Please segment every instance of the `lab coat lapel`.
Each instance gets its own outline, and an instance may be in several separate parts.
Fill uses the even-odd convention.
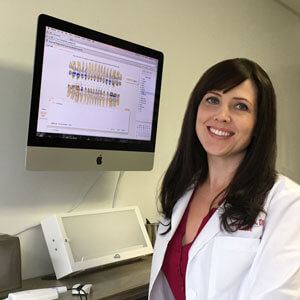
[[[185,195],[178,201],[174,207],[173,211],[172,216],[171,222],[172,228],[170,232],[171,237],[173,236],[180,222],[188,204],[192,195],[193,191],[193,189],[185,193]]]
[[[205,244],[206,244],[220,232],[220,222],[221,208],[218,208],[214,214],[211,217],[207,223],[197,237],[193,243],[193,244],[189,252],[189,260],[193,260],[191,259],[196,255],[198,251],[202,249]]]
[[[171,220],[171,230],[165,235],[164,236],[164,242],[167,244],[170,240],[174,234],[180,222],[188,204],[190,199],[193,192],[193,189],[187,192],[178,200],[173,209]],[[166,229],[168,227],[163,226],[159,226],[158,230],[158,234],[163,233]],[[162,222],[164,225],[166,222],[164,219]]]
[[[179,224],[187,206],[191,197],[193,189],[187,192],[178,200],[173,209],[171,221],[171,229],[166,235],[160,235],[165,231],[167,227],[162,225],[159,226],[156,239],[151,275],[152,275],[155,280],[160,270],[163,263],[164,257],[168,244],[175,232]],[[165,224],[167,220],[162,220],[162,223]],[[152,286],[154,280],[150,284],[150,289]]]

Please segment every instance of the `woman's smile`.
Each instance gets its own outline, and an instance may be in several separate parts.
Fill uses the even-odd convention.
[[[232,131],[227,130],[222,128],[218,128],[211,126],[207,126],[208,131],[212,137],[217,138],[215,137],[225,139],[229,138],[234,135],[234,132]]]

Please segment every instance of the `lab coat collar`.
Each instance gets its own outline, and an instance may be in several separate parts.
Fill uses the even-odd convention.
[[[223,202],[222,204],[211,217],[200,233],[196,238],[190,250],[189,258],[192,258],[197,252],[199,250],[217,234],[221,231],[220,226],[220,217],[222,208],[224,204]],[[187,191],[183,197],[178,201],[174,207],[171,220],[171,229],[165,236],[164,241],[166,246],[173,236],[180,222],[192,195],[194,189],[190,189],[192,190]],[[165,232],[166,227],[160,226],[158,232],[159,233]]]
[[[174,234],[180,222],[192,195],[194,189],[193,188],[189,190],[178,200],[173,209],[171,220],[171,230],[165,235],[165,239],[164,240],[168,243]],[[158,230],[158,234],[163,232],[166,231],[167,226],[166,228],[165,226],[160,226]],[[166,220],[163,220],[162,223],[165,224]]]
[[[178,200],[173,209],[171,220],[171,230],[166,234],[162,236],[160,234],[166,231],[166,226],[159,225],[153,260],[150,284],[150,290],[151,290],[155,280],[157,277],[161,268],[166,250],[168,244],[175,232],[180,222],[188,204],[195,188],[191,188]],[[195,256],[197,252],[217,234],[220,230],[220,223],[219,219],[220,215],[220,210],[221,206],[212,216],[206,225],[202,230],[195,240],[189,252],[189,261]],[[169,220],[163,219],[162,223],[167,225]]]
[[[198,235],[193,243],[189,252],[189,261],[193,259],[193,258],[197,253],[200,250],[213,238],[221,231],[220,220],[221,211],[223,204],[222,204],[214,213]]]
[[[164,235],[160,235],[165,232],[168,227],[161,225],[163,224],[167,225],[169,220],[163,219],[161,222],[162,224],[159,226],[157,234],[154,252],[153,259],[151,275],[150,284],[149,289],[151,290],[153,284],[158,275],[160,270],[163,263],[164,257],[168,244],[175,232],[180,222],[188,204],[190,199],[194,189],[190,189],[178,200],[173,209],[171,220],[171,230]]]

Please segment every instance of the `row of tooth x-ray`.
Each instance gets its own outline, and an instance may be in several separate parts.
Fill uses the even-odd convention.
[[[120,94],[119,94],[112,92],[105,91],[101,89],[89,88],[78,85],[74,85],[68,84],[67,95],[70,98],[76,102],[88,104],[92,104],[100,106],[113,107],[119,106],[120,102]]]
[[[69,62],[69,75],[74,79],[90,80],[102,83],[106,85],[120,86],[122,82],[122,74],[118,70],[105,66],[101,64],[81,61],[74,61]]]
[[[71,82],[68,84],[67,91],[67,97],[78,103],[91,104],[107,107],[118,107],[120,103],[120,93],[117,92],[122,83],[122,75],[119,70],[97,63],[72,60],[69,64],[69,74]]]

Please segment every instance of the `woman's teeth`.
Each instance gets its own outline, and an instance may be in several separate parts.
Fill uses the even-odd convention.
[[[228,132],[223,131],[215,129],[211,127],[209,127],[209,131],[216,135],[221,136],[229,136],[232,135]]]

